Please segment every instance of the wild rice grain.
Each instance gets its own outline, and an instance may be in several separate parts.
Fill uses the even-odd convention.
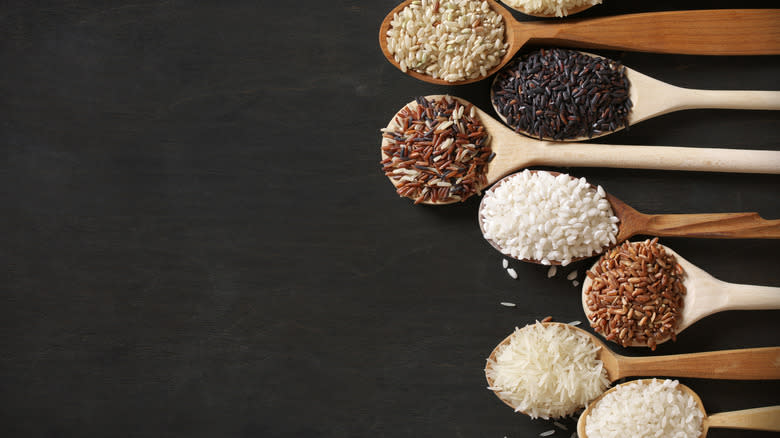
[[[472,111],[472,105],[465,106],[457,99],[447,95],[439,98],[430,100],[425,97],[418,97],[415,102],[404,107],[396,116],[387,128],[382,129],[382,159],[380,163],[384,172],[394,183],[399,195],[413,199],[415,203],[428,202],[433,203],[462,201],[477,193],[486,185],[487,166],[494,156],[489,145],[489,137],[478,117]]]
[[[626,127],[632,103],[629,97],[629,82],[620,63],[604,58],[589,56],[576,51],[563,49],[542,49],[514,59],[498,73],[492,87],[493,103],[508,125],[518,132],[526,133],[533,137],[559,140],[592,136]]]

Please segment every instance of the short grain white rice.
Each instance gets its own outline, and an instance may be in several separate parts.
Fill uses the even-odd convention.
[[[508,261],[507,259],[503,259],[502,262],[502,266],[505,270],[508,266]]]
[[[511,268],[509,268],[508,267],[507,272],[511,278],[512,277],[513,279],[517,279],[518,277],[517,273],[516,273],[515,269]]]
[[[472,0],[415,0],[393,17],[390,28],[387,33],[387,48],[404,72],[408,69],[450,82],[454,82],[486,76],[486,72],[498,64],[506,52],[509,43],[505,42],[503,17],[492,9],[486,1]]]
[[[701,435],[703,415],[696,402],[691,395],[677,388],[678,381],[653,379],[645,383],[636,381],[621,385],[605,396],[595,404],[585,422],[585,429],[589,438],[616,438],[629,436],[639,438],[662,437],[685,438],[696,438]]]
[[[603,0],[501,0],[511,7],[520,8],[530,13],[539,14],[553,14],[558,17],[566,16],[570,10],[580,6],[589,5],[601,4]]]
[[[557,268],[554,264],[552,267],[551,265],[547,273],[547,277],[550,278],[554,277],[556,275],[557,271]]]
[[[567,280],[572,280],[576,279],[578,275],[578,271],[576,270],[574,270],[567,275]]]
[[[618,219],[614,215],[602,187],[592,188],[584,178],[574,179],[565,174],[554,175],[545,171],[525,171],[507,177],[485,195],[480,213],[484,236],[498,245],[505,254],[520,259],[535,259],[548,266],[552,260],[567,266],[573,258],[589,256],[616,241]]]

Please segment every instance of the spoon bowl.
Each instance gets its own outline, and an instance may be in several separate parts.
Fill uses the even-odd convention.
[[[474,111],[490,138],[489,144],[495,156],[488,166],[484,188],[494,183],[507,174],[522,168],[540,165],[558,167],[597,167],[722,172],[736,172],[780,174],[780,151],[727,149],[691,147],[582,144],[536,140],[516,133],[474,105]],[[398,121],[404,111],[416,109],[418,104],[413,100],[393,116],[385,129],[389,131],[399,128]],[[448,95],[449,99],[456,99],[466,107],[473,106],[469,101]],[[385,147],[395,140],[383,136],[381,146]],[[422,203],[436,205],[453,203],[458,201],[440,202],[421,201]],[[423,97],[433,101],[446,97],[442,95],[431,95]],[[380,148],[381,159],[390,158]],[[391,183],[397,187],[399,182],[390,176]]]
[[[651,215],[641,213],[606,191],[605,196],[618,220],[618,231],[615,244],[605,246],[589,255],[573,258],[571,262],[579,261],[600,254],[613,247],[638,234],[658,236],[735,239],[740,238],[757,238],[780,239],[780,220],[767,220],[760,217],[758,213],[671,214]],[[484,237],[486,232],[484,221],[485,200],[494,194],[495,190],[514,175],[510,175],[500,180],[487,190],[479,206],[478,221]],[[494,248],[505,255],[526,262],[541,264],[540,260],[518,258],[514,257],[493,240],[485,237],[486,241]],[[562,265],[560,261],[549,260],[550,265]],[[557,172],[547,172],[553,175],[561,175]]]
[[[542,13],[532,12],[527,10],[522,6],[512,6],[503,1],[505,6],[525,15],[541,18],[564,18],[558,16],[553,13]],[[598,4],[584,4],[579,6],[567,9],[565,11],[564,17],[570,16],[584,11],[591,8]]]
[[[773,431],[780,431],[780,406],[774,406],[719,413],[711,415],[707,414],[700,397],[688,386],[678,383],[676,389],[690,395],[696,403],[696,407],[703,415],[701,438],[706,437],[710,428],[722,428]],[[644,385],[651,383],[653,379],[641,379],[635,381],[623,383],[612,388],[591,402],[579,418],[577,425],[577,435],[582,438],[587,438],[586,423],[593,410],[600,400],[611,392],[616,391],[619,386],[638,382]]]
[[[750,380],[780,380],[780,347],[753,348],[682,354],[639,357],[627,357],[612,352],[599,338],[587,331],[568,324],[548,322],[542,324],[546,325],[555,324],[585,335],[598,347],[597,358],[602,362],[609,381],[614,382],[625,377],[652,376],[660,376],[717,379]],[[494,348],[486,362],[486,372],[490,367],[491,362],[495,362],[499,349],[511,341],[511,334]],[[513,405],[496,391],[493,392],[503,402],[514,409]],[[486,374],[487,383],[490,387],[494,387],[494,381]]]
[[[715,313],[730,310],[759,310],[780,309],[780,288],[774,287],[734,284],[719,280],[682,257],[673,250],[665,246],[661,245],[667,253],[673,255],[686,274],[683,283],[685,287],[684,304],[677,324],[673,333],[677,335],[700,319]],[[583,309],[589,322],[594,313],[587,304],[588,297],[587,292],[592,284],[591,278],[587,275],[583,281],[581,298]],[[655,344],[661,344],[671,339],[671,334],[665,337],[655,339]],[[647,343],[634,341],[628,346],[637,347],[648,347]]]
[[[628,127],[649,119],[673,112],[692,109],[780,110],[780,91],[734,90],[709,90],[682,88],[661,81],[624,66],[624,72],[629,84],[628,96],[633,104],[626,121]],[[499,72],[494,78],[490,93],[490,99],[496,114],[507,125],[512,127],[500,109],[495,94],[497,83],[501,78],[503,72]],[[556,140],[548,136],[541,137],[545,140],[570,142],[594,139],[623,130],[626,126],[621,125],[616,129],[595,134],[591,137],[583,136]],[[539,136],[519,129],[513,129],[517,132],[533,138],[539,138]],[[604,58],[587,52],[579,52],[593,58]]]
[[[379,32],[380,47],[387,60],[398,69],[419,80],[440,85],[462,85],[478,81],[490,76],[503,67],[521,47],[528,43],[570,47],[700,55],[747,55],[780,54],[780,28],[776,24],[780,19],[780,9],[738,9],[658,12],[622,15],[610,17],[568,20],[564,22],[518,22],[509,11],[494,0],[486,0],[489,6],[503,18],[505,27],[505,40],[510,46],[497,65],[487,71],[485,76],[454,82],[450,82],[411,70],[404,71],[388,49],[387,34],[394,16],[415,0],[405,0],[389,12],[380,25]]]

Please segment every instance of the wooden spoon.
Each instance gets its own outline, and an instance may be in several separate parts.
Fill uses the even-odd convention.
[[[516,133],[475,106],[475,112],[491,137],[490,144],[495,156],[489,165],[486,177],[486,187],[508,174],[522,168],[540,165],[559,167],[597,167],[724,172],[780,174],[780,151],[752,150],[687,147],[612,145],[540,141]],[[397,113],[389,122],[386,129],[391,130],[396,127]],[[412,101],[406,106],[412,109],[417,108],[417,101]],[[468,101],[452,96],[466,106],[472,105]],[[426,99],[440,99],[443,95],[428,95]],[[458,201],[424,203],[436,205],[453,203]],[[388,140],[383,137],[382,146],[388,145]],[[388,158],[380,149],[382,159]],[[390,178],[394,186],[399,183]]]
[[[505,2],[503,2],[506,7],[513,9],[523,14],[536,17],[543,18],[562,18],[556,16],[555,13],[542,13],[530,12],[521,5],[517,6],[513,6]],[[569,9],[564,10],[564,16],[570,16],[584,11],[598,4],[584,4],[579,6]]]
[[[751,348],[671,355],[628,357],[614,353],[596,336],[580,328],[562,323],[548,322],[543,325],[556,324],[587,335],[598,348],[597,358],[602,361],[609,381],[614,382],[625,377],[652,376],[661,376],[695,378],[742,380],[780,380],[780,347]],[[491,353],[486,364],[486,370],[490,368],[490,364],[495,361],[499,348],[509,343],[513,335],[508,335]],[[513,405],[494,391],[497,397],[514,409]],[[486,376],[489,387],[495,386],[493,380]]]
[[[701,438],[706,437],[709,428],[720,428],[770,431],[780,431],[780,406],[774,406],[719,413],[711,415],[707,415],[700,397],[686,385],[678,384],[676,388],[692,396],[704,417],[703,420]],[[580,416],[577,425],[578,437],[587,438],[586,427],[587,419],[598,402],[606,395],[622,385],[633,383],[633,381],[618,385],[605,392],[591,403]],[[642,379],[635,381],[644,384],[650,383],[652,379]]]
[[[761,310],[780,309],[780,288],[774,287],[728,283],[717,279],[685,259],[668,247],[661,245],[666,251],[674,256],[686,273],[684,284],[686,291],[682,313],[673,333],[677,335],[700,319],[718,312],[730,310]],[[589,321],[592,314],[587,304],[587,292],[593,281],[587,275],[583,281],[581,298],[584,311]],[[671,335],[664,338],[656,338],[656,344],[660,344],[669,340]],[[648,347],[646,343],[633,342],[630,346],[639,347]]]
[[[673,112],[690,109],[705,109],[780,110],[780,91],[714,90],[693,89],[678,87],[658,80],[626,67],[625,73],[630,85],[629,90],[629,97],[633,105],[627,119],[628,127],[645,120]],[[506,119],[495,103],[494,95],[495,85],[501,73],[494,78],[491,88],[491,102],[496,113],[505,124],[509,125]],[[625,128],[622,126],[613,131],[608,131],[588,137],[580,137],[564,139],[558,141],[581,141],[601,137]],[[586,55],[596,58],[603,58],[587,52],[580,52]],[[539,138],[525,131],[516,131],[531,137]],[[548,141],[553,138],[543,137]]]
[[[758,238],[771,239],[780,239],[780,219],[772,220],[765,219],[755,212],[743,213],[679,214],[660,214],[654,215],[642,214],[608,192],[605,192],[614,214],[618,219],[618,231],[615,244],[606,246],[590,255],[576,258],[570,261],[577,261],[600,254],[612,247],[620,244],[631,237],[637,235],[732,239]],[[512,175],[509,175],[496,183],[486,192],[479,206],[478,219],[481,231],[485,236],[484,216],[485,200]],[[505,256],[515,258],[505,251],[498,243],[485,237],[486,241]],[[521,261],[541,264],[540,260],[516,258]],[[552,265],[560,265],[561,261],[548,261]],[[560,172],[547,172],[554,175],[560,175]]]
[[[555,46],[662,53],[705,55],[747,55],[780,54],[780,9],[751,9],[703,10],[656,12],[552,22],[548,21],[518,22],[507,9],[501,6],[494,0],[486,0],[492,9],[503,17],[506,31],[505,41],[509,42],[509,47],[500,62],[487,72],[486,76],[457,82],[450,82],[410,70],[404,73],[420,80],[439,85],[458,85],[476,82],[495,73],[507,63],[521,47],[528,43]],[[394,16],[415,0],[405,0],[389,12],[380,25],[379,34],[380,48],[389,62],[401,71],[401,67],[387,47],[387,34]]]

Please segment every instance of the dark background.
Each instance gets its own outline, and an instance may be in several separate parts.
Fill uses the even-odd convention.
[[[482,367],[489,352],[513,329],[549,315],[562,322],[583,319],[578,290],[563,278],[570,268],[547,280],[545,267],[512,262],[520,277],[513,281],[501,268],[502,256],[484,242],[476,224],[477,199],[451,207],[422,207],[398,197],[379,169],[379,131],[400,108],[419,94],[452,93],[489,110],[489,81],[458,87],[433,86],[407,77],[384,60],[377,43],[378,25],[396,1],[8,1],[0,7],[0,436],[133,436],[360,437],[364,436],[531,437],[554,426],[514,413],[487,390]],[[760,212],[765,218],[780,218],[779,176],[695,173],[584,168],[561,169],[599,184],[641,211],[652,213]],[[780,146],[780,117],[774,112],[698,110],[668,114],[599,140],[604,143],[771,149]],[[780,90],[780,57],[698,57],[597,51],[645,74],[686,88]],[[732,282],[778,286],[777,241],[725,241],[670,238],[661,241],[718,278]],[[725,312],[702,320],[655,355],[780,345],[778,311]],[[699,393],[709,413],[780,404],[780,382],[681,380]],[[771,7],[771,1],[607,1],[583,17],[680,8]],[[710,437],[761,437],[773,434],[715,429]],[[650,353],[610,345],[627,356]],[[592,260],[573,265],[581,275]],[[517,309],[498,305],[502,300],[518,303]]]

